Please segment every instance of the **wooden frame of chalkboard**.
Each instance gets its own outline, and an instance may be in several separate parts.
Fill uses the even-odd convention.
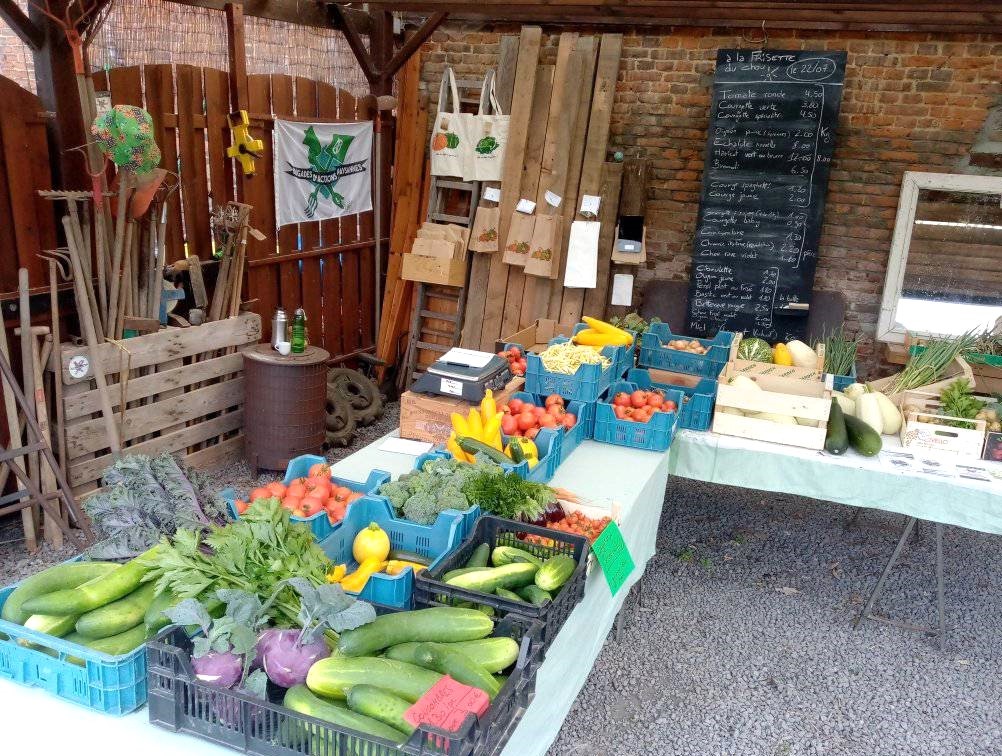
[[[906,343],[908,331],[897,322],[896,315],[904,280],[920,191],[924,189],[1002,195],[1002,177],[997,177],[906,171],[903,176],[882,299],[877,331],[877,340],[887,343],[900,344]],[[936,334],[918,334],[926,337]]]
[[[699,212],[694,241],[687,320],[689,333],[709,335],[719,330],[739,331],[771,341],[804,338],[808,307],[811,300],[826,191],[845,70],[846,52],[720,49],[717,56]]]

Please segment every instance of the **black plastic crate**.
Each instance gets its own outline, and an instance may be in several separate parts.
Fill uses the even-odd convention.
[[[254,756],[423,756],[443,754],[450,756],[495,756],[501,752],[534,696],[537,671],[543,660],[540,622],[529,618],[513,616],[495,620],[493,636],[507,635],[520,642],[520,653],[511,674],[483,717],[469,716],[459,732],[453,733],[429,726],[419,728],[404,744],[398,744],[289,710],[280,703],[285,690],[269,685],[269,701],[264,701],[242,693],[212,687],[196,680],[190,661],[192,642],[181,627],[168,627],[147,643],[148,701],[150,723],[177,732],[183,732]],[[377,606],[379,614],[400,609]],[[415,609],[427,607],[416,601]]]
[[[483,515],[466,541],[433,569],[423,570],[415,577],[414,598],[425,605],[453,605],[460,602],[471,602],[492,607],[501,616],[517,615],[540,620],[543,624],[542,635],[544,650],[549,648],[567,618],[584,596],[589,542],[587,538],[573,534],[487,515]],[[492,550],[497,546],[513,546],[529,552],[544,560],[559,554],[571,555],[577,562],[577,566],[554,600],[538,606],[447,584],[440,579],[445,573],[464,566],[477,546],[487,542]],[[552,541],[552,546],[542,545],[521,540],[524,535],[536,535]]]

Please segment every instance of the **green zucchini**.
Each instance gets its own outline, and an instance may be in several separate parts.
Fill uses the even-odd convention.
[[[543,605],[547,601],[552,601],[552,595],[547,591],[534,584],[531,584],[519,589],[518,593],[522,599],[534,605],[539,606]]]
[[[511,666],[517,660],[519,651],[519,644],[511,638],[506,636],[497,636],[474,640],[443,644],[464,653],[490,672],[499,672]],[[386,657],[395,660],[415,664],[415,653],[420,643],[416,642],[410,642],[397,645],[386,650]]]
[[[480,543],[474,550],[464,566],[466,568],[482,568],[487,566],[491,551],[489,543]]]
[[[449,585],[489,594],[493,594],[497,588],[516,589],[533,582],[534,576],[539,568],[535,565],[526,563],[513,563],[504,566],[484,569],[460,575],[448,581]]]
[[[450,648],[448,644],[434,643],[420,643],[414,655],[421,666],[451,677],[458,682],[484,690],[492,699],[501,689],[492,674],[463,652]]]
[[[448,607],[435,607],[419,610],[381,615],[372,622],[361,627],[343,632],[340,636],[337,648],[346,656],[363,656],[407,641],[430,641],[449,642],[478,639],[492,634],[494,622],[480,612],[472,609]]]
[[[91,580],[105,575],[118,568],[118,564],[106,562],[79,561],[53,566],[20,582],[8,596],[0,609],[0,619],[23,625],[34,612],[23,610],[24,603],[36,597],[64,589],[73,589]]]
[[[404,715],[411,705],[408,701],[380,688],[366,684],[359,684],[348,690],[347,701],[348,707],[353,711],[377,720],[410,736],[417,728],[407,720]]]
[[[460,448],[465,452],[472,455],[480,453],[498,464],[511,464],[512,460],[508,456],[494,448],[476,439],[465,436],[457,436],[456,441]]]
[[[306,684],[312,692],[325,698],[346,699],[349,689],[360,684],[369,684],[386,690],[410,702],[415,702],[422,696],[441,678],[440,674],[417,665],[386,658],[336,656],[322,659],[313,664],[307,674]]]
[[[116,635],[144,622],[145,616],[156,596],[156,584],[151,580],[124,597],[82,615],[76,622],[76,631],[82,636],[93,639],[100,639]]]
[[[447,582],[456,576],[477,570],[484,569],[484,565],[480,567],[467,567],[459,568],[446,572],[441,578],[443,582]]]
[[[134,627],[115,635],[100,639],[91,639],[75,633],[66,636],[64,640],[81,645],[96,651],[113,656],[120,656],[130,653],[142,645],[149,637],[144,624],[140,623]]]
[[[833,398],[827,426],[824,448],[830,453],[834,455],[840,455],[844,453],[849,446],[849,442],[847,432],[844,414],[837,400]]]
[[[396,560],[412,562],[426,566],[431,566],[428,557],[414,552],[401,549],[391,549],[387,558],[389,560]]]
[[[497,546],[491,553],[491,562],[493,566],[498,567],[514,563],[527,563],[536,565],[538,568],[544,561],[529,552],[519,548],[508,546]]]
[[[510,441],[508,445],[512,461],[517,464],[527,460],[527,458],[521,443],[519,437],[513,437]]]
[[[315,695],[305,685],[298,685],[288,689],[282,703],[291,710],[326,721],[341,727],[388,740],[396,744],[404,742],[408,735],[378,720],[329,701],[325,701]],[[318,736],[313,753],[327,753],[327,745]]]
[[[537,586],[548,592],[556,591],[569,580],[577,565],[573,557],[561,554],[549,558],[537,572],[534,581]]]
[[[844,414],[844,420],[849,444],[853,450],[862,455],[869,457],[874,456],[881,450],[882,444],[880,436],[876,431],[863,421],[850,415]]]
[[[22,624],[25,628],[33,630],[55,637],[62,637],[73,631],[76,623],[77,617],[73,615],[65,616],[41,615],[32,615]]]
[[[148,570],[148,561],[159,552],[159,546],[155,546],[142,555],[100,577],[76,588],[57,590],[31,599],[24,604],[23,610],[36,614],[66,615],[82,614],[115,601],[129,594],[137,588]]]
[[[516,593],[499,586],[495,591],[496,596],[521,603],[525,603],[524,599]]]

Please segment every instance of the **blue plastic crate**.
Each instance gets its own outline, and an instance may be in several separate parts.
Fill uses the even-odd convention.
[[[616,347],[606,347],[601,350],[603,355],[611,360],[612,364],[603,370],[599,364],[582,364],[575,373],[571,375],[551,372],[545,369],[539,356],[531,353],[527,354],[527,370],[525,378],[525,392],[540,395],[558,394],[566,399],[584,402],[594,402],[605,393],[612,381],[618,379],[617,370],[619,357],[615,351]],[[568,340],[561,337],[551,340],[551,344]]]
[[[331,480],[339,486],[344,486],[355,492],[366,494],[375,493],[381,485],[391,479],[390,473],[377,469],[370,472],[365,482],[358,482],[332,475]],[[326,462],[326,458],[316,455],[302,455],[290,461],[282,483],[287,486],[297,478],[306,477],[309,469],[313,464]],[[337,528],[339,524],[331,524],[326,512],[321,511],[307,518],[292,516],[291,521],[307,524],[317,540],[322,540]],[[236,493],[231,487],[220,491],[219,495],[226,503],[229,514],[234,519],[240,519],[235,507]]]
[[[854,364],[849,375],[843,376],[837,375],[833,375],[833,388],[838,391],[842,391],[857,381],[857,372],[856,367]]]
[[[440,513],[434,524],[429,526],[421,525],[395,517],[392,507],[384,497],[367,495],[353,503],[339,527],[318,545],[335,564],[346,563],[350,574],[358,565],[352,554],[352,546],[356,535],[371,523],[376,522],[389,536],[391,548],[409,551],[428,558],[433,567],[462,543],[461,530],[462,517],[457,514]],[[372,575],[358,596],[362,599],[398,608],[411,608],[413,596],[414,572],[409,568],[394,576],[382,573]]]
[[[0,679],[7,679],[28,687],[42,688],[56,696],[96,711],[113,715],[124,715],[142,707],[147,701],[147,670],[145,644],[125,655],[113,656],[0,619]],[[0,588],[1,608],[16,586]],[[71,658],[83,660],[83,665],[71,662]]]
[[[717,380],[709,378],[699,378],[695,386],[652,381],[648,369],[637,368],[627,372],[627,380],[634,383],[643,390],[655,389],[683,391],[685,398],[681,406],[680,419],[680,428],[704,431],[711,427],[717,390]]]
[[[666,344],[677,339],[683,339],[691,341],[692,337],[674,334],[666,323],[653,323],[642,336],[638,363],[640,367],[660,369],[716,379],[729,359],[730,350],[735,334],[731,332],[721,331],[712,339],[695,339],[709,350],[705,356],[668,348]]]
[[[619,381],[611,385],[607,398],[597,403],[595,424],[593,437],[596,441],[658,452],[662,452],[668,449],[679,425],[680,412],[655,412],[647,423],[616,419],[611,401],[615,393],[624,392],[631,393],[639,388],[637,384],[627,381]],[[682,407],[684,400],[684,393],[679,390],[670,389],[665,391],[665,398],[675,401],[678,407]]]
[[[640,335],[633,331],[623,329],[632,336],[633,340],[630,346],[622,347],[607,347],[606,349],[613,350],[615,356],[614,360],[615,376],[618,379],[622,378],[625,374],[627,370],[634,368],[636,364],[636,351]],[[575,335],[581,331],[591,327],[582,322],[575,325],[573,332]],[[603,348],[603,354],[608,354]]]
[[[504,469],[514,472],[523,479],[541,483],[546,483],[551,480],[562,460],[562,445],[564,438],[563,432],[550,428],[542,428],[533,440],[539,454],[539,462],[530,469],[527,462],[507,464],[501,464]],[[510,437],[502,434],[503,445],[507,445]]]
[[[577,422],[571,430],[563,429],[560,453],[560,465],[564,462],[583,440],[590,438],[593,431],[595,411],[593,403],[582,402],[573,400],[566,403],[566,410],[577,417]],[[540,406],[544,405],[546,397],[531,394],[527,392],[520,391],[513,394],[510,398],[513,399],[517,398]]]

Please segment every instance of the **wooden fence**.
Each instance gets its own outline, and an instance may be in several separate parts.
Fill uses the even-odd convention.
[[[253,205],[251,224],[265,235],[263,240],[248,239],[247,299],[256,300],[253,309],[262,316],[264,338],[270,337],[270,317],[280,303],[289,314],[301,305],[308,313],[310,341],[338,359],[375,346],[374,301],[374,241],[372,212],[340,219],[276,228],[271,136],[274,118],[288,117],[324,121],[362,120],[358,99],[324,82],[282,75],[253,75],[248,77],[249,107],[253,133],[265,141],[265,151],[251,179],[234,172],[234,162],[224,156],[230,139],[226,116],[230,100],[227,72],[188,65],[148,65],[113,69],[95,76],[95,89],[110,91],[113,104],[143,105],[153,117],[156,140],[163,154],[161,166],[180,176],[180,201],[171,203],[167,245],[168,262],[189,255],[211,260],[210,214],[213,208],[234,198]]]

